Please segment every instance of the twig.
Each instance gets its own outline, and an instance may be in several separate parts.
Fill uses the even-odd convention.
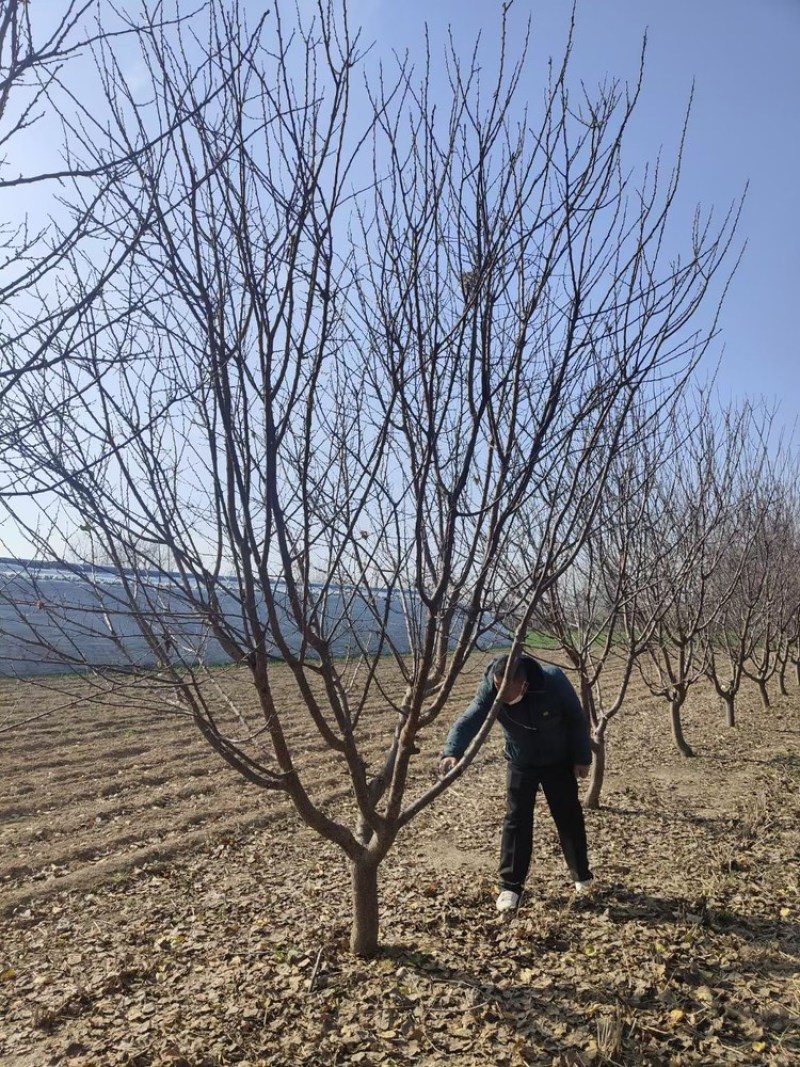
[[[318,951],[309,981],[308,991],[312,993],[315,989],[318,975],[325,947],[323,944]]]

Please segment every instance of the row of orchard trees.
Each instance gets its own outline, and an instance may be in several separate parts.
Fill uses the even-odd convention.
[[[736,702],[744,678],[756,682],[764,705],[769,706],[768,684],[775,676],[784,695],[788,672],[800,683],[800,575],[797,564],[800,536],[796,460],[789,445],[774,440],[769,413],[749,405],[724,410],[706,393],[687,392],[677,398],[664,418],[639,410],[640,448],[615,459],[593,527],[575,561],[548,589],[536,609],[536,625],[556,639],[579,677],[583,702],[592,727],[596,758],[587,802],[591,808],[599,805],[605,767],[605,738],[610,723],[622,709],[632,676],[640,675],[651,693],[667,702],[674,742],[683,755],[693,755],[682,730],[681,711],[691,688],[702,679],[710,681],[723,704],[728,727],[736,724]]]
[[[352,950],[366,956],[378,947],[378,869],[401,831],[466,769],[487,736],[492,715],[458,767],[440,783],[415,770],[428,737],[445,731],[457,679],[471,657],[502,631],[516,656],[543,611],[584,669],[584,693],[599,743],[625,692],[606,693],[598,646],[619,658],[627,641],[624,681],[637,664],[671,700],[676,725],[687,686],[711,659],[734,697],[740,669],[768,673],[775,663],[776,613],[791,615],[789,584],[775,573],[792,509],[753,446],[751,414],[719,420],[681,398],[717,330],[721,299],[736,256],[738,205],[680,222],[681,153],[636,171],[626,150],[644,79],[588,86],[571,70],[572,36],[545,70],[535,68],[521,9],[502,4],[494,53],[447,46],[377,64],[340,2],[271,5],[257,16],[239,0],[127,5],[69,3],[55,25],[46,5],[0,0],[0,193],[11,209],[0,232],[0,507],[40,561],[105,562],[117,580],[99,582],[91,566],[72,571],[83,608],[71,616],[12,602],[0,605],[29,647],[166,713],[187,715],[218,754],[266,796],[282,794],[311,828],[340,848],[353,876]],[[204,626],[250,683],[247,699],[223,698],[175,616]],[[59,165],[20,176],[9,148],[46,113],[55,117],[40,145],[60,148]],[[42,230],[13,217],[21,184],[35,180]],[[134,625],[149,656],[132,656],[119,631]],[[333,755],[325,783],[307,754],[314,745]],[[402,642],[389,624],[399,610],[404,621]],[[113,647],[113,664],[90,650]],[[331,809],[330,790],[348,799]]]

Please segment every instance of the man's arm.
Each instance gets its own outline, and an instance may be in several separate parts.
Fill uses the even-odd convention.
[[[442,751],[442,758],[452,757],[459,761],[481,728],[495,700],[495,692],[490,670],[479,685],[473,701],[456,721],[451,728]]]

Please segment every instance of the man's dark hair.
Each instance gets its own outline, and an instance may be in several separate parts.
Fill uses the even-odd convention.
[[[521,656],[517,661],[513,674],[510,681],[517,682],[522,682],[527,681],[527,673],[523,658]],[[506,656],[496,661],[493,671],[493,677],[501,679],[504,677],[509,661],[510,657]]]

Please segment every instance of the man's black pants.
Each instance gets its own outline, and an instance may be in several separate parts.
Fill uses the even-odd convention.
[[[586,831],[583,813],[578,795],[578,787],[572,764],[561,764],[538,768],[520,769],[509,763],[507,774],[507,809],[502,836],[499,879],[501,889],[521,893],[527,876],[532,854],[534,809],[538,788],[542,788],[556,826],[565,860],[575,881],[587,881],[593,878],[588,864]]]

